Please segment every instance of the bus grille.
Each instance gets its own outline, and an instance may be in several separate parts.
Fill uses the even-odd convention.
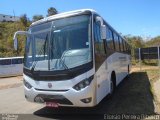
[[[35,97],[34,101],[37,102],[36,100],[37,98],[41,98],[43,102],[55,102],[61,104],[69,105],[73,105],[74,104],[62,95],[47,95],[43,94],[39,94]]]

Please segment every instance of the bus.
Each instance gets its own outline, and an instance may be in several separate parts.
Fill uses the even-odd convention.
[[[5,77],[16,76],[23,75],[23,57],[19,56],[21,57],[14,57],[0,58],[0,77]]]
[[[25,35],[26,37],[24,60],[23,77],[25,98],[31,102],[40,103],[44,104],[49,107],[69,106],[70,107],[91,107],[95,106],[100,103],[104,97],[110,94],[111,96],[114,92],[116,87],[129,73],[131,65],[130,47],[126,40],[107,23],[96,11],[89,9],[82,9],[58,14],[42,19],[31,24],[28,31],[17,31],[14,35],[14,46],[17,51],[18,41],[17,35]]]

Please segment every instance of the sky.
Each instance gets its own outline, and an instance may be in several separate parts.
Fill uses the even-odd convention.
[[[27,15],[31,20],[33,15],[41,15],[46,16],[48,8],[51,7],[55,7],[58,11],[59,13],[72,10],[88,8],[96,10],[116,31],[123,34],[124,35],[138,35],[144,37],[142,38],[151,37],[155,37],[159,35],[160,35],[160,0],[1,0],[0,3],[0,14],[13,15],[13,10],[16,16],[20,16],[23,14],[27,14]]]

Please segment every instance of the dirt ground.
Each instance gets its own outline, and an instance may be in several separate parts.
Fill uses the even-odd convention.
[[[23,80],[22,76],[16,76],[12,77],[6,77],[0,78],[0,90],[4,89],[13,88],[17,87],[22,86]]]
[[[153,70],[158,70],[160,68],[157,66],[148,66],[142,65],[141,67],[138,65],[132,65],[131,73],[132,72],[134,72],[146,70],[150,70],[155,69]]]
[[[146,72],[148,77],[148,79],[151,85],[151,91],[153,95],[154,100],[153,100],[155,108],[155,112],[159,114],[160,114],[160,68],[157,66],[150,66],[142,65],[141,67],[138,65],[134,65],[136,66],[132,66],[131,74],[132,73],[134,73],[139,71],[140,72]]]

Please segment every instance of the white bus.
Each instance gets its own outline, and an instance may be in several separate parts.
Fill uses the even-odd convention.
[[[24,67],[23,71],[25,97],[29,102],[43,103],[49,106],[56,107],[60,106],[83,107],[92,107],[98,104],[105,96],[109,94],[113,94],[116,86],[129,74],[130,66],[130,48],[128,44],[123,37],[122,37],[99,15],[93,10],[87,9],[82,9],[84,10],[79,10],[62,13],[45,18],[36,22],[32,23],[28,31],[17,31],[14,36],[14,45],[17,50],[17,35],[22,34],[27,36],[26,43],[24,59]]]
[[[7,77],[14,76],[23,75],[23,57],[8,57],[6,58],[0,58],[0,77]]]

